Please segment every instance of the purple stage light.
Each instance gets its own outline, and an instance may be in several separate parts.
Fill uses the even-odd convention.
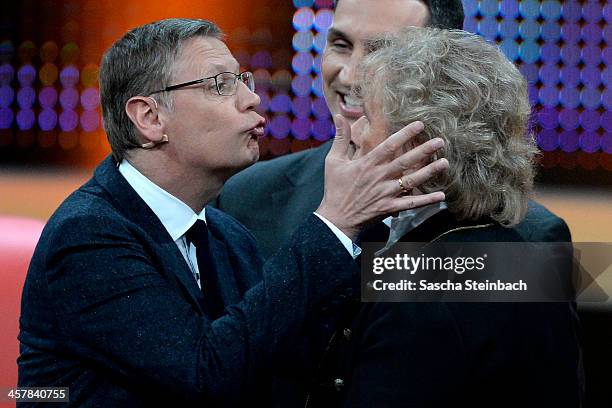
[[[561,27],[561,36],[566,44],[576,44],[580,39],[580,31],[581,33],[580,27],[578,24],[566,21]]]
[[[325,120],[316,120],[313,124],[312,128],[313,134],[315,139],[321,141],[325,141],[331,138],[335,132],[335,128],[330,118]]]
[[[286,115],[276,115],[271,121],[269,126],[271,135],[277,139],[282,139],[288,136],[291,128],[291,122]]]
[[[580,103],[580,92],[574,87],[570,87],[564,86],[562,90],[560,91],[559,95],[559,99],[562,104],[565,108],[572,109],[577,108]]]
[[[75,109],[78,103],[79,99],[79,95],[78,91],[74,88],[66,88],[61,91],[59,97],[60,104],[63,109],[69,109],[67,110]]]
[[[520,14],[525,18],[530,18],[534,19],[538,17],[540,13],[540,6],[539,1],[533,0],[522,0],[519,5]]]
[[[605,88],[602,94],[601,100],[603,107],[607,109],[608,110],[612,110],[612,92],[609,88]]]
[[[541,59],[544,63],[549,64],[557,64],[561,57],[561,51],[558,45],[554,43],[546,43],[541,46],[540,52],[541,54]]]
[[[478,21],[474,18],[469,18],[466,14],[466,18],[464,20],[463,28],[464,30],[472,33],[476,33],[478,29]]]
[[[295,77],[292,82],[292,89],[295,95],[300,96],[305,96],[309,95],[312,86],[313,78],[309,75],[301,75]]]
[[[250,66],[255,69],[265,68],[269,69],[272,65],[272,58],[271,54],[267,51],[259,51],[253,55],[250,62]]]
[[[600,107],[601,103],[601,92],[596,88],[584,88],[580,94],[580,99],[583,106],[588,109],[596,109]]]
[[[602,38],[602,30],[599,25],[595,23],[591,23],[583,26],[581,32],[581,36],[587,44],[597,45],[601,42]]]
[[[569,22],[578,22],[582,16],[582,7],[580,3],[576,1],[565,1],[562,6],[562,13],[564,21]]]
[[[582,15],[585,20],[589,23],[598,23],[602,16],[602,8],[598,1],[587,1],[583,6],[582,11]]]
[[[485,17],[493,17],[497,16],[499,12],[499,8],[497,2],[485,1],[481,1],[483,2],[479,2],[479,6],[478,8],[480,12],[481,15]]]
[[[312,99],[308,96],[298,96],[293,99],[292,104],[292,113],[298,118],[308,118],[310,115],[312,107]]]
[[[49,131],[55,128],[57,124],[58,119],[57,114],[54,110],[49,108],[44,108],[39,114],[38,119],[38,123],[41,130],[45,131]]]
[[[291,127],[291,133],[295,139],[302,140],[307,140],[311,134],[312,128],[312,122],[307,118],[297,118],[293,120]]]
[[[330,9],[331,8],[334,6],[334,0],[315,0],[315,8],[321,9],[326,8]]]
[[[582,48],[581,57],[585,64],[590,65],[598,65],[601,61],[601,50],[599,45],[587,45]]]
[[[581,51],[580,47],[574,44],[565,44],[561,51],[561,57],[565,65],[577,65],[580,60]]]
[[[556,86],[559,81],[560,76],[560,72],[559,67],[555,64],[550,65],[546,64],[541,67],[539,73],[539,77],[543,84],[547,86]]]
[[[571,131],[564,131],[559,134],[559,145],[562,150],[567,153],[573,152],[577,150],[579,145],[579,136],[577,131],[573,130]]]
[[[38,100],[39,98],[39,104],[44,108],[53,108],[56,104],[58,99],[58,95],[57,91],[54,87],[48,86],[42,88],[39,93]]]
[[[561,69],[560,76],[561,82],[567,87],[576,87],[580,82],[580,78],[581,74],[578,67],[574,65],[566,65]]]
[[[496,18],[492,16],[486,16],[478,23],[478,33],[489,40],[493,40],[497,36],[498,30],[498,24]]]
[[[523,39],[528,40],[536,40],[540,33],[540,24],[536,21],[532,19],[529,19],[522,22],[519,26],[519,33]]]
[[[529,83],[534,83],[537,81],[539,72],[538,66],[535,64],[523,63],[519,68],[520,71]]]
[[[322,120],[330,118],[331,114],[327,105],[324,98],[320,97],[320,98],[315,98],[312,104],[312,111],[315,117],[318,119]]]
[[[36,70],[31,64],[27,64],[18,69],[17,76],[19,82],[22,87],[28,87],[32,85],[36,77]]]
[[[511,19],[503,19],[499,24],[499,31],[503,39],[508,40],[517,38],[519,26],[515,20]]]
[[[328,9],[322,9],[324,10],[319,10],[316,14],[314,22],[314,27],[320,32],[327,31],[331,25],[333,20],[333,12]]]
[[[466,17],[471,17],[475,16],[478,12],[479,4],[478,0],[465,0],[461,3],[463,3],[464,12],[467,20],[469,19]]]
[[[561,126],[566,130],[574,130],[578,128],[579,124],[579,112],[574,109],[563,109],[559,114],[559,121]]]
[[[544,1],[541,5],[541,13],[543,17],[547,20],[558,20],[561,15],[561,5],[559,1]]]
[[[314,11],[309,8],[301,8],[295,12],[293,18],[293,25],[296,31],[300,31],[309,30],[312,26],[314,22]]]
[[[321,72],[322,66],[322,54],[319,54],[314,58],[313,63],[313,71],[317,74],[319,74]]]
[[[313,47],[315,51],[319,53],[323,52],[324,49],[326,45],[327,39],[327,32],[321,32],[316,34],[313,41]]]
[[[11,86],[6,85],[2,85],[4,86],[0,86],[0,108],[8,108],[13,102],[15,95],[14,91]]]
[[[24,87],[19,90],[17,94],[17,100],[18,104],[21,109],[30,109],[33,105],[36,99],[36,94],[33,88],[29,87]]]
[[[79,117],[77,113],[73,110],[63,110],[59,117],[59,122],[61,130],[65,132],[69,132],[75,130],[77,126],[79,121]]]
[[[601,72],[597,66],[591,66],[587,65],[581,70],[580,77],[583,84],[588,87],[592,88],[596,88],[601,84],[602,76]]]
[[[538,102],[538,95],[539,91],[537,87],[532,83],[528,83],[528,97],[530,105],[535,106]]]
[[[538,121],[540,125],[541,125],[543,129],[555,129],[559,123],[559,119],[557,111],[554,107],[543,107],[538,113]]]
[[[557,132],[553,130],[549,129],[545,129],[540,132],[537,136],[537,143],[540,148],[545,151],[552,151],[556,150],[559,144],[559,138]]]
[[[318,97],[322,97],[324,96],[323,89],[323,85],[321,75],[317,75],[313,82],[312,92]]]
[[[541,35],[543,39],[547,42],[556,42],[560,39],[561,35],[561,28],[559,24],[555,21],[545,21],[541,27]]]
[[[600,143],[603,151],[608,154],[612,154],[612,133],[606,133],[602,135]]]
[[[513,0],[509,0],[505,1],[502,1],[499,7],[500,15],[506,20],[512,20],[519,15],[519,6],[517,1]]]
[[[534,41],[530,40],[525,40],[519,47],[519,55],[523,62],[530,64],[534,64],[539,58],[539,48],[538,44]]]
[[[60,71],[60,82],[64,88],[71,88],[75,86],[79,83],[79,70],[73,65],[69,65],[65,67]]]
[[[583,129],[590,131],[596,131],[600,126],[600,115],[598,111],[588,109],[583,111],[580,115],[580,123]]]
[[[35,114],[32,109],[22,109],[17,113],[16,120],[19,129],[23,131],[29,130],[33,127],[36,120]]]
[[[517,59],[518,58],[519,50],[519,46],[517,42],[515,40],[511,39],[506,39],[506,40],[501,41],[500,48],[507,58],[513,61]]]
[[[1,65],[0,66],[0,86],[6,85],[10,85],[10,83],[13,79],[14,75],[14,69],[11,64],[6,63]]]
[[[611,23],[612,23],[612,5],[608,3],[608,4],[605,5],[602,11],[602,15],[606,22]]]
[[[87,110],[82,112],[80,120],[81,127],[84,131],[88,132],[92,132],[97,130],[100,122],[100,118],[98,112],[95,110]]]
[[[279,113],[288,113],[291,109],[291,100],[289,96],[285,94],[278,94],[273,97],[270,104],[270,108],[272,112]]]
[[[84,109],[88,110],[92,110],[98,107],[100,103],[100,97],[99,92],[97,88],[88,88],[82,91],[80,99],[81,105]]]
[[[5,129],[9,129],[12,125],[14,118],[14,114],[12,110],[12,109],[4,107],[0,107],[0,129],[4,130]]]
[[[256,110],[259,112],[265,112],[269,109],[270,103],[270,97],[269,97],[267,92],[263,91],[258,91],[257,94],[259,95],[260,99],[260,103]]]
[[[584,132],[580,135],[579,144],[582,150],[588,153],[594,153],[600,149],[600,139],[599,135],[595,132]]]
[[[313,56],[308,52],[300,52],[293,57],[292,64],[293,71],[298,74],[306,74],[311,72],[313,64]]]
[[[292,41],[292,45],[295,51],[301,52],[305,52],[310,51],[313,46],[314,38],[314,34],[310,31],[299,31],[294,34]]]
[[[259,94],[259,91],[266,91],[270,88],[271,84],[271,76],[269,71],[264,69],[258,69],[253,72],[255,84],[255,88]]]
[[[602,113],[601,118],[601,124],[602,128],[606,130],[608,132],[612,132],[612,111],[606,111]]]

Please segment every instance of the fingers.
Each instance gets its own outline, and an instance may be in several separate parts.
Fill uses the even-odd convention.
[[[434,153],[444,147],[444,141],[440,138],[435,138],[420,145],[398,157],[390,163],[391,172],[397,174],[401,174],[414,169],[420,165],[429,161]]]
[[[401,180],[401,186],[398,180],[398,186],[400,187],[400,192],[408,193],[419,186],[425,183],[439,174],[449,169],[449,163],[447,159],[443,158],[433,162],[422,168],[413,172],[403,175],[399,180]]]
[[[396,156],[398,151],[407,143],[424,129],[423,122],[417,121],[409,124],[397,132],[390,136],[380,144],[367,155],[371,157],[374,163],[389,161]]]
[[[440,202],[444,200],[445,196],[443,192],[436,192],[427,194],[411,196],[401,196],[394,198],[391,204],[391,211],[389,212],[395,213]]]
[[[329,154],[330,156],[343,159],[347,157],[349,144],[351,136],[351,129],[349,124],[345,118],[338,114],[334,117],[334,121],[336,128],[336,132],[334,140],[331,148]]]

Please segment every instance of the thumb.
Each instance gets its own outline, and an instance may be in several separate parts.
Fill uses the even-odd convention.
[[[338,114],[334,118],[335,128],[336,126],[336,132],[334,140],[332,146],[330,150],[330,154],[336,157],[344,159],[348,158],[347,153],[351,136],[351,129],[349,123],[342,115]]]

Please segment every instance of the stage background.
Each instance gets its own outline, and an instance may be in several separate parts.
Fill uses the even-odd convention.
[[[332,20],[332,0],[234,1],[230,3],[218,0],[149,1],[117,0],[102,2],[90,0],[25,0],[1,5],[0,24],[0,213],[23,215],[46,219],[63,198],[89,176],[93,168],[110,150],[101,126],[97,74],[101,54],[110,44],[130,28],[153,20],[175,16],[205,18],[216,21],[227,34],[230,47],[244,68],[253,70],[262,104],[258,109],[269,119],[265,137],[261,139],[262,160],[319,145],[333,136],[333,125],[322,94],[319,72],[326,31]],[[612,7],[604,1],[488,1],[465,0],[465,29],[477,33],[498,44],[507,56],[516,63],[529,82],[530,97],[534,107],[533,129],[542,152],[536,197],[568,220],[575,240],[609,240],[612,236],[611,196],[612,164],[612,94],[608,86],[612,75],[610,50]]]

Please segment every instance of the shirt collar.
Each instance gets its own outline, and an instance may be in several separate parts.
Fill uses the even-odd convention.
[[[126,160],[122,160],[118,169],[129,184],[150,208],[159,219],[174,241],[182,237],[193,224],[199,219],[206,222],[205,213],[205,207],[198,215],[186,204],[151,181],[141,173]]]

